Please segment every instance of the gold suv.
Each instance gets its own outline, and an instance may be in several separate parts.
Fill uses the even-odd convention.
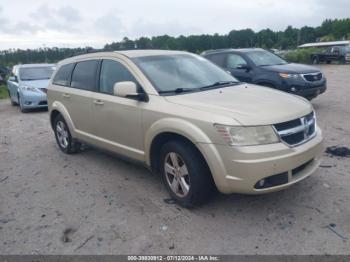
[[[136,50],[132,51],[109,52],[88,54],[67,59],[59,63],[48,90],[48,101],[51,124],[59,147],[65,153],[76,153],[81,147],[81,142],[106,149],[143,162],[154,172],[161,174],[172,197],[180,204],[188,207],[200,204],[209,198],[215,187],[222,193],[235,193],[260,194],[284,189],[302,180],[313,173],[318,167],[322,150],[322,134],[316,123],[316,117],[311,104],[305,99],[269,88],[239,82],[232,76],[204,58],[187,52],[152,50]]]

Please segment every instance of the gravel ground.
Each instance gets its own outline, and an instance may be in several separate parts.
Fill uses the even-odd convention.
[[[324,154],[323,163],[315,175],[285,191],[261,196],[247,196],[234,194],[228,196],[217,194],[210,203],[200,208],[189,210],[163,202],[169,196],[158,178],[143,167],[96,149],[89,149],[77,155],[68,156],[60,152],[54,140],[54,136],[48,122],[48,115],[45,110],[23,114],[7,100],[1,100],[0,108],[0,254],[148,254],[152,253],[173,254],[193,253],[232,254],[350,254],[350,158],[331,157]],[[341,145],[350,147],[350,66],[321,66],[328,79],[328,92],[312,101],[317,113],[318,121],[324,133],[326,146]]]

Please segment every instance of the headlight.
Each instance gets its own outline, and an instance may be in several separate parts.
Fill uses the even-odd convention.
[[[259,145],[277,143],[280,141],[272,126],[264,126],[246,127],[215,125],[215,127],[219,133],[228,144],[234,146],[240,146]]]
[[[22,86],[21,88],[26,91],[37,92],[39,92],[39,90],[33,87],[27,86]]]
[[[279,76],[283,78],[288,79],[292,78],[296,79],[300,76],[297,74],[293,74],[283,73],[279,73]]]

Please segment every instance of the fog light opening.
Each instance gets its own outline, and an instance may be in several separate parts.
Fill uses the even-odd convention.
[[[292,92],[296,92],[298,90],[294,87],[290,87],[292,88],[290,89]]]
[[[258,181],[257,186],[259,188],[263,188],[265,184],[265,179],[261,179],[263,180]]]

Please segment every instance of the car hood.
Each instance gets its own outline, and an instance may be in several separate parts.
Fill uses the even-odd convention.
[[[280,65],[265,66],[261,67],[263,68],[270,71],[281,73],[290,73],[294,74],[307,73],[314,73],[319,72],[321,71],[317,68],[312,66],[302,64],[292,63],[288,63],[290,64]]]
[[[250,126],[261,125],[266,125],[284,122],[304,116],[313,110],[311,103],[300,97],[269,88],[247,84],[243,84],[238,86],[234,86],[206,91],[164,97],[168,101],[180,105],[185,106],[205,112],[212,113],[234,119],[242,125]],[[216,123],[214,118],[212,121]]]
[[[47,88],[49,84],[50,79],[44,79],[46,80],[41,80],[25,81],[21,81],[20,85],[22,86],[26,86],[38,88]]]

